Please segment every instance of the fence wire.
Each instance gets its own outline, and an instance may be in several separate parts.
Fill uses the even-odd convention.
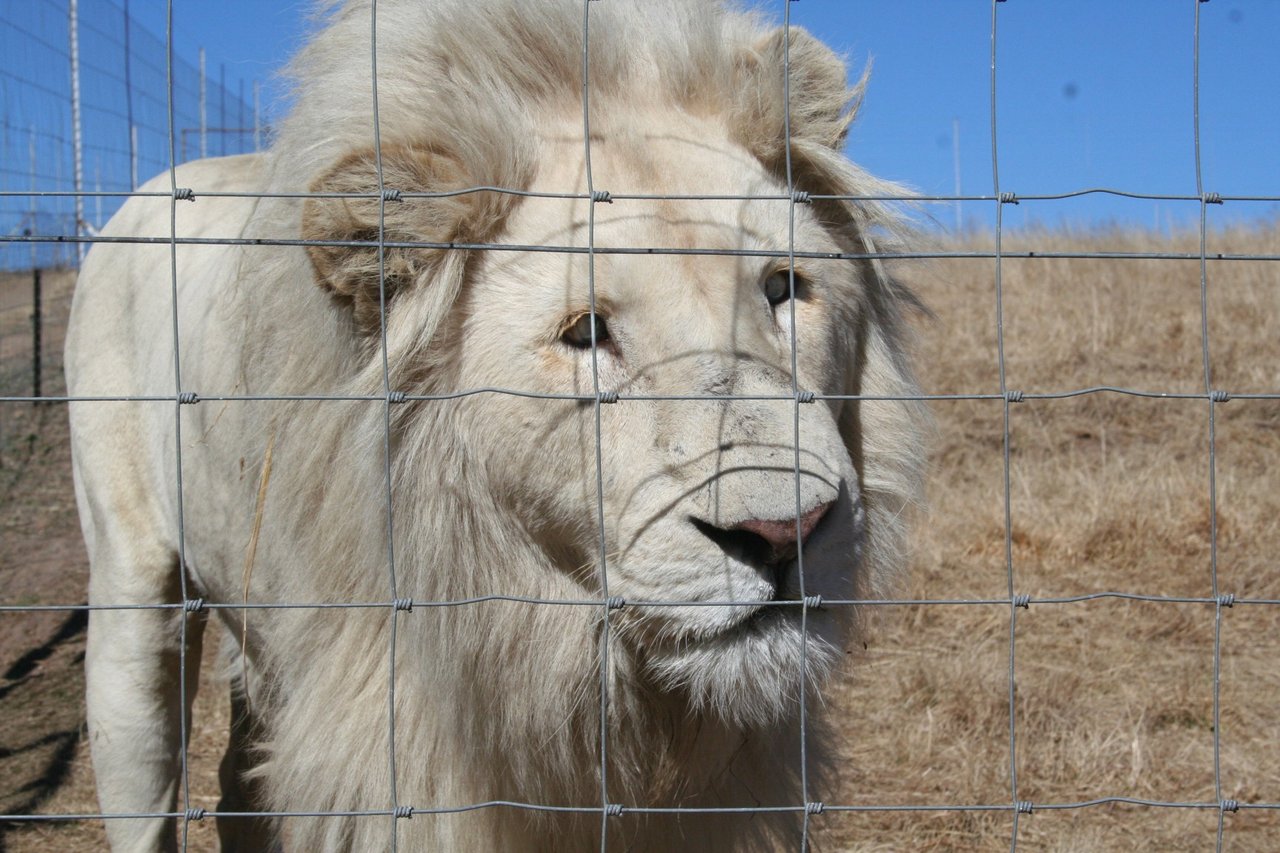
[[[591,167],[589,42],[593,3],[625,0],[582,0],[582,117],[587,193],[537,193],[487,185],[446,193],[410,192],[385,184],[378,116],[377,1],[370,3],[369,40],[378,189],[376,193],[216,193],[179,185],[176,166],[188,157],[185,135],[194,122],[184,111],[183,80],[193,72],[174,56],[172,0],[168,2],[164,42],[138,51],[139,63],[165,77],[164,115],[145,127],[162,134],[168,152],[143,156],[142,162],[168,169],[169,193],[137,192],[130,187],[75,191],[9,187],[0,192],[0,202],[47,199],[60,204],[79,198],[121,200],[132,196],[169,198],[170,235],[102,238],[57,225],[58,211],[29,216],[26,232],[0,234],[0,249],[45,249],[100,242],[169,246],[173,350],[173,395],[13,395],[0,397],[0,403],[147,402],[172,404],[174,414],[178,542],[184,566],[186,542],[181,406],[212,402],[359,401],[383,407],[387,598],[379,601],[315,602],[216,602],[195,596],[181,571],[182,601],[150,605],[116,603],[39,605],[0,603],[0,612],[181,610],[184,648],[190,619],[212,610],[385,609],[389,628],[387,703],[389,786],[386,808],[361,810],[241,812],[210,810],[193,805],[188,760],[186,711],[181,714],[181,809],[169,812],[0,815],[0,821],[22,822],[175,818],[181,821],[183,850],[191,823],[210,817],[364,817],[390,820],[394,851],[397,822],[414,817],[500,809],[599,815],[602,852],[609,849],[609,821],[624,814],[734,813],[745,814],[790,812],[804,817],[798,847],[809,848],[812,821],[824,813],[911,812],[992,812],[1012,815],[1009,850],[1017,851],[1021,823],[1040,811],[1080,810],[1122,804],[1151,809],[1190,809],[1217,812],[1216,845],[1221,851],[1232,813],[1245,810],[1280,810],[1280,802],[1225,799],[1221,763],[1221,669],[1223,620],[1233,607],[1280,605],[1280,598],[1238,596],[1219,585],[1215,414],[1232,399],[1280,400],[1280,390],[1236,394],[1215,384],[1211,359],[1208,286],[1212,269],[1223,262],[1280,261],[1280,254],[1208,252],[1208,206],[1232,202],[1278,202],[1280,197],[1249,195],[1228,196],[1206,191],[1202,178],[1200,143],[1200,0],[1187,0],[1170,8],[1195,7],[1192,58],[1196,195],[1154,194],[1113,187],[1095,187],[1057,194],[1017,194],[1002,187],[997,133],[999,20],[1005,0],[989,0],[991,194],[943,196],[808,196],[794,180],[791,167],[790,108],[786,111],[786,194],[750,196],[616,194],[597,188]],[[798,674],[800,801],[785,805],[712,808],[665,808],[614,800],[607,785],[611,615],[622,607],[741,607],[742,601],[623,600],[609,594],[604,497],[602,406],[674,400],[717,401],[746,399],[789,401],[793,407],[796,544],[801,546],[800,407],[818,401],[987,401],[1001,409],[1004,597],[976,598],[824,599],[805,595],[802,548],[798,547],[800,600],[762,602],[760,606],[800,608],[804,634],[809,610],[816,607],[986,607],[1007,610],[1008,798],[992,803],[854,804],[824,801],[809,779],[806,646]],[[999,388],[982,393],[896,396],[818,394],[797,385],[797,334],[791,341],[792,394],[777,396],[620,394],[601,385],[595,323],[591,327],[591,394],[551,394],[500,387],[469,388],[446,394],[413,394],[392,387],[386,336],[385,251],[402,248],[569,253],[586,255],[591,318],[596,317],[595,258],[604,254],[734,255],[785,259],[794,298],[796,259],[984,259],[992,261]],[[573,400],[593,405],[599,598],[559,599],[497,594],[450,600],[401,598],[397,581],[391,460],[393,407],[409,402],[444,402],[480,394],[502,394],[549,400]],[[447,807],[404,801],[396,789],[396,627],[416,609],[467,607],[497,601],[544,607],[598,608],[603,626],[599,644],[599,801],[566,806],[498,799]],[[1032,802],[1024,797],[1019,775],[1017,686],[1018,616],[1029,608],[1108,600],[1204,605],[1213,609],[1213,800],[1173,801],[1116,795],[1077,801]],[[1176,596],[1115,589],[1080,595],[1035,597],[1020,591],[1014,548],[1011,473],[1012,410],[1035,402],[1107,394],[1171,400],[1204,406],[1207,437],[1210,595]],[[378,251],[383,393],[365,396],[204,394],[183,382],[178,321],[179,247],[208,245],[376,247]],[[1199,263],[1203,391],[1193,393],[1104,385],[1049,392],[1024,392],[1008,384],[1005,348],[1003,273],[1007,259],[1195,260]],[[1091,194],[1199,203],[1199,252],[1010,251],[1004,247],[1006,206],[1032,200],[1053,201]],[[817,253],[796,250],[795,206],[828,199],[855,201],[967,201],[991,204],[995,219],[993,250],[972,250]],[[386,239],[386,205],[404,199],[429,198],[481,192],[590,201],[586,246],[406,242]],[[692,249],[656,246],[599,248],[595,241],[595,205],[653,199],[774,201],[788,203],[788,246],[774,251]],[[180,238],[176,233],[177,207],[208,197],[371,198],[380,203],[377,240],[363,241]],[[31,129],[31,138],[62,142],[66,130],[58,119]],[[185,656],[179,656],[179,695],[185,695],[189,673]],[[777,0],[786,29],[791,28],[791,0]],[[782,71],[790,103],[790,38]],[[0,165],[0,174],[29,177],[11,165]],[[40,79],[13,79],[27,86],[48,88]],[[123,151],[105,146],[101,153],[119,156]],[[158,53],[164,57],[162,68],[150,63]]]

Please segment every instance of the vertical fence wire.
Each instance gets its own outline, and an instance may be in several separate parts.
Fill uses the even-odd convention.
[[[616,604],[609,592],[607,520],[604,514],[604,454],[603,395],[600,389],[600,343],[598,337],[600,324],[595,286],[595,206],[611,201],[608,191],[595,192],[595,172],[591,166],[591,4],[596,0],[582,0],[582,155],[586,185],[586,288],[590,321],[591,365],[591,406],[595,476],[595,523],[598,530],[598,569],[600,585],[600,632],[599,647],[600,669],[600,853],[609,848],[609,817],[621,815],[621,804],[613,804],[609,798],[609,665],[609,645],[612,641],[611,611]]]
[[[811,818],[818,806],[810,806],[808,746],[807,738],[808,720],[807,696],[808,690],[808,620],[809,604],[805,583],[800,476],[800,390],[798,372],[798,342],[799,330],[796,318],[795,277],[796,246],[795,233],[796,193],[792,159],[791,103],[791,0],[783,0],[783,143],[787,197],[788,307],[791,330],[789,353],[790,358],[793,425],[793,472],[797,577],[800,600],[800,670],[798,681],[799,771],[801,790],[802,823],[801,853],[807,853],[809,847]]]
[[[599,370],[598,312],[596,285],[596,205],[608,198],[607,194],[596,195],[592,162],[590,75],[590,36],[591,0],[582,0],[582,52],[581,59],[584,172],[587,190],[587,250],[586,254],[590,328],[590,346],[593,418],[593,437],[596,523],[598,530],[598,573],[601,592],[601,629],[599,641],[599,727],[600,853],[607,851],[609,818],[615,810],[610,802],[608,783],[608,749],[611,618],[611,599],[608,580],[606,519],[604,501],[602,401]]]
[[[1010,405],[1020,395],[1012,394],[1008,388],[1004,328],[1003,270],[1003,210],[1006,198],[1001,189],[999,163],[997,110],[998,16],[1001,0],[991,0],[989,47],[990,53],[989,108],[993,192],[995,200],[995,231],[994,286],[997,344],[997,362],[1002,415],[1002,474],[1003,540],[1009,615],[1008,675],[1008,737],[1009,769],[1008,773],[1012,811],[1010,852],[1017,850],[1020,816],[1017,766],[1016,639],[1018,600],[1015,594],[1012,525]]]
[[[180,342],[177,208],[179,193],[176,171],[173,88],[173,0],[166,0],[166,34],[165,38],[168,124],[169,178],[171,196],[169,200],[170,238],[169,248],[174,387],[175,393],[173,404],[175,437],[176,497],[178,560],[178,574],[183,608],[180,614],[179,685],[180,756],[181,766],[181,797],[184,816],[181,826],[181,845],[184,853],[187,849],[190,823],[192,818],[188,740],[189,726],[187,703],[189,673],[187,663],[189,623],[199,604],[190,598],[187,575],[182,425],[183,386]]]
[[[1193,8],[1194,19],[1192,64],[1193,144],[1196,192],[1199,197],[1198,237],[1199,241],[1200,309],[1204,389],[1207,399],[1209,540],[1211,593],[1215,601],[1214,607],[1212,664],[1213,768],[1214,797],[1218,803],[1216,834],[1216,849],[1219,853],[1223,850],[1226,808],[1224,802],[1221,767],[1221,631],[1224,606],[1230,606],[1231,597],[1221,596],[1218,573],[1218,534],[1216,468],[1216,409],[1220,399],[1225,402],[1226,397],[1216,392],[1213,381],[1209,318],[1207,246],[1207,206],[1210,202],[1204,191],[1201,152],[1200,96],[1201,58],[1201,0],[1189,0]]]
[[[411,816],[412,811],[402,814],[397,779],[396,732],[396,666],[397,638],[400,608],[395,557],[391,419],[392,395],[388,351],[386,273],[386,206],[389,200],[385,181],[380,118],[377,54],[378,0],[370,0],[370,55],[372,122],[378,202],[377,250],[380,346],[383,426],[382,435],[385,523],[386,537],[386,560],[390,598],[389,618],[387,711],[389,791],[391,804],[390,819],[391,851],[398,850],[398,822],[401,816]]]
[[[1017,853],[1021,817],[1040,809],[1075,809],[1111,803],[1130,803],[1156,808],[1216,809],[1216,847],[1223,850],[1227,813],[1236,811],[1242,804],[1224,798],[1221,758],[1221,683],[1223,610],[1242,603],[1280,605],[1280,601],[1260,598],[1247,601],[1222,592],[1219,584],[1216,453],[1216,409],[1230,398],[1225,391],[1214,388],[1211,354],[1209,307],[1208,205],[1222,202],[1222,196],[1205,192],[1202,172],[1200,119],[1201,3],[1206,0],[1188,0],[1194,7],[1193,56],[1193,125],[1196,197],[1199,207],[1199,250],[1196,256],[1157,252],[1159,257],[1194,258],[1199,261],[1203,394],[1161,395],[1122,388],[1093,388],[1051,393],[1027,394],[1010,389],[1007,374],[1003,261],[1012,255],[1004,249],[1004,205],[1018,203],[1019,197],[1001,190],[997,111],[998,18],[1002,0],[990,0],[989,46],[990,50],[989,109],[993,195],[972,197],[994,203],[994,252],[942,253],[944,257],[984,257],[993,260],[997,366],[1000,385],[996,394],[964,395],[911,395],[900,397],[879,397],[868,395],[817,395],[817,399],[848,399],[854,401],[983,399],[1001,404],[1003,544],[1006,597],[981,600],[811,601],[807,595],[804,571],[801,478],[801,394],[815,396],[801,388],[798,370],[798,327],[796,315],[796,259],[802,255],[796,244],[796,218],[800,195],[793,172],[791,126],[791,43],[792,29],[790,0],[783,0],[783,62],[782,69],[786,199],[788,220],[786,251],[773,254],[788,264],[791,382],[791,396],[777,399],[792,406],[793,468],[799,602],[785,602],[798,605],[800,613],[800,670],[797,674],[799,729],[797,758],[802,801],[779,809],[764,807],[729,807],[696,811],[748,812],[795,811],[802,817],[800,844],[802,853],[811,845],[811,817],[824,811],[985,811],[1011,814],[1010,851]],[[1210,596],[1206,598],[1186,598],[1117,592],[1105,592],[1084,596],[1037,599],[1034,603],[1043,604],[1110,598],[1164,602],[1198,602],[1214,607],[1212,697],[1213,731],[1213,802],[1165,802],[1117,796],[1079,802],[1033,803],[1021,799],[1018,774],[1017,653],[1018,610],[1027,608],[1034,599],[1016,593],[1012,499],[1012,440],[1011,407],[1028,399],[1044,400],[1098,393],[1112,393],[1185,398],[1207,400],[1208,465]],[[814,796],[810,786],[808,728],[808,620],[811,607],[875,605],[889,606],[922,605],[1008,606],[1009,616],[1008,641],[1008,803],[977,804],[940,803],[926,806],[906,806],[888,803],[864,806],[826,805]],[[609,820],[629,808],[638,812],[664,812],[643,803],[623,804],[611,802],[609,786],[609,748],[611,611],[619,604],[609,592],[607,523],[605,502],[603,405],[607,393],[616,401],[616,392],[602,390],[599,366],[599,348],[596,279],[598,255],[620,250],[596,246],[596,205],[614,200],[608,192],[597,191],[592,165],[591,104],[591,3],[597,0],[582,0],[581,102],[586,194],[568,193],[557,197],[580,199],[587,205],[586,247],[580,247],[586,264],[590,322],[591,387],[589,395],[526,395],[591,402],[593,409],[594,474],[600,596],[576,601],[496,595],[458,601],[414,601],[399,598],[394,539],[394,471],[392,463],[392,404],[405,401],[405,393],[392,387],[387,322],[386,253],[390,248],[509,249],[574,252],[572,247],[532,247],[491,244],[478,246],[411,244],[386,239],[387,203],[397,203],[402,195],[398,188],[387,187],[383,164],[379,108],[378,60],[378,2],[370,0],[370,66],[378,213],[377,242],[352,242],[356,246],[377,248],[382,394],[367,397],[281,396],[224,395],[205,399],[248,400],[295,400],[366,399],[382,406],[382,459],[387,537],[386,558],[390,599],[389,616],[387,715],[389,790],[390,810],[367,812],[336,811],[308,813],[262,812],[263,816],[311,815],[365,815],[390,819],[391,849],[398,849],[398,820],[424,811],[438,814],[459,813],[477,808],[502,807],[548,810],[554,808],[540,803],[491,802],[424,808],[426,804],[402,805],[397,787],[396,721],[396,671],[397,635],[400,611],[409,611],[414,604],[444,607],[466,606],[483,601],[521,601],[539,605],[587,606],[600,610],[600,630],[598,642],[599,678],[599,804],[582,803],[560,808],[586,815],[598,814],[600,822],[600,850],[604,853],[609,849]],[[35,611],[45,609],[100,609],[178,610],[181,648],[178,666],[180,749],[180,812],[146,817],[175,817],[181,819],[181,847],[187,849],[190,824],[205,817],[206,811],[192,806],[188,742],[190,730],[186,700],[190,680],[196,675],[188,670],[187,654],[190,632],[202,630],[190,620],[203,620],[211,608],[280,608],[328,606],[303,602],[260,604],[211,603],[193,596],[187,580],[186,533],[183,466],[182,405],[197,401],[196,395],[184,386],[181,358],[178,247],[200,242],[179,237],[177,203],[192,198],[192,189],[178,186],[177,120],[175,102],[175,64],[173,30],[173,0],[166,0],[165,36],[164,41],[167,121],[169,234],[153,241],[168,247],[172,330],[174,396],[146,397],[141,396],[40,398],[58,402],[103,400],[170,403],[174,408],[177,536],[181,601],[158,604],[117,604],[65,606],[0,605],[1,612]],[[77,818],[119,818],[125,815],[3,815],[7,820],[35,820]],[[660,601],[642,603],[655,606],[737,606],[742,602]],[[846,255],[850,260],[929,256],[925,254],[867,252]],[[519,393],[510,389],[488,388],[435,397],[411,397],[407,399],[453,399],[473,393]],[[387,602],[342,602],[332,607],[387,607]],[[1254,399],[1280,400],[1280,392],[1236,395]],[[36,234],[33,239],[21,241],[10,236],[5,242],[55,242],[52,236]],[[1280,810],[1280,803],[1255,802],[1244,807]],[[78,245],[111,240],[91,237],[72,241]],[[0,402],[28,401],[36,398],[0,397]],[[1258,255],[1253,260],[1280,261],[1280,256]],[[125,237],[120,242],[148,242],[143,238]],[[91,193],[67,193],[78,201]],[[721,399],[689,394],[691,400]],[[778,197],[764,197],[752,200],[776,202]],[[289,241],[288,245],[309,245],[308,241]],[[695,249],[694,253],[714,254],[713,250]],[[628,395],[627,400],[644,400],[640,395]],[[216,243],[237,244],[237,240],[220,240]],[[131,191],[120,196],[149,195]],[[315,193],[301,193],[299,198],[314,197]],[[492,187],[467,191],[492,191]],[[677,808],[665,811],[694,811]],[[744,251],[730,254],[752,255]]]

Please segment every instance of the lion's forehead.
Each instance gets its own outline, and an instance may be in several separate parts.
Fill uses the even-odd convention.
[[[748,182],[760,182],[766,174],[758,159],[735,141],[722,116],[697,116],[666,104],[649,108],[642,104],[592,106],[590,140],[592,177],[600,181],[657,187],[695,183],[705,192],[730,192]],[[542,174],[562,173],[556,177],[563,180],[567,171],[574,182],[585,183],[581,160],[585,158],[582,113],[551,121],[537,140],[544,155]]]
[[[726,127],[716,122],[669,111],[665,116],[635,115],[624,126],[591,132],[589,169],[580,124],[576,136],[552,134],[539,138],[540,164],[533,184],[536,190],[582,194],[607,192],[616,199],[614,206],[596,204],[596,219],[599,226],[612,212],[615,218],[640,212],[656,220],[681,221],[691,228],[707,221],[770,233],[786,224],[785,188],[749,151],[733,141]],[[568,207],[575,212],[575,225],[585,226],[588,206],[583,198]],[[757,201],[751,208],[741,205],[742,197],[757,198],[763,196],[775,198],[774,204]]]
[[[571,156],[546,168],[532,188],[538,193],[579,195],[573,198],[531,198],[521,206],[508,223],[506,243],[539,247],[542,260],[521,260],[521,266],[560,271],[585,284],[587,267],[623,275],[631,272],[644,277],[674,275],[686,280],[756,279],[765,271],[786,265],[791,248],[808,254],[837,252],[839,247],[808,208],[791,205],[781,185],[759,167],[739,170],[732,181],[716,179],[714,162],[704,169],[701,161],[672,161],[661,181],[648,180],[645,174],[620,172],[615,183],[599,176],[587,184],[580,150],[577,163]],[[609,192],[610,203],[592,202],[586,196]],[[599,251],[593,257],[583,251],[589,248]],[[567,252],[544,251],[559,246]],[[593,173],[598,156],[593,152]]]

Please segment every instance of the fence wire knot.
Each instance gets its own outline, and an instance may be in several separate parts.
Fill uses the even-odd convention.
[[[397,806],[393,812],[393,817],[396,819],[411,819],[413,816],[413,807],[409,806]]]
[[[610,191],[598,190],[591,193],[591,201],[594,203],[608,203],[612,205],[613,201]]]
[[[810,195],[807,191],[798,190],[793,192],[792,199],[793,203],[804,205],[811,204],[812,201]]]
[[[183,392],[177,395],[177,402],[181,405],[193,405],[199,402],[199,395],[195,392]]]
[[[395,610],[408,612],[412,610],[413,604],[413,598],[397,598],[392,601],[394,611]]]
[[[1010,390],[1005,392],[1004,397],[1005,400],[1010,403],[1022,403],[1025,398],[1024,392],[1019,390]]]
[[[1209,193],[1205,193],[1202,197],[1203,203],[1207,205],[1210,204],[1221,205],[1224,203],[1221,195],[1216,192],[1211,192]]]
[[[803,605],[808,609],[817,609],[822,607],[823,600],[821,595],[813,595],[811,596],[806,596],[803,600]]]
[[[1239,811],[1240,805],[1238,801],[1234,799],[1228,799],[1221,802],[1220,805],[1221,811],[1234,813]]]
[[[624,598],[620,596],[610,596],[605,600],[605,604],[608,610],[621,610],[626,606],[626,602]]]
[[[623,813],[624,809],[622,805],[614,803],[612,804],[606,804],[605,809],[605,815],[612,817],[620,817]]]
[[[1214,403],[1224,403],[1230,401],[1230,394],[1226,390],[1219,389],[1209,392],[1209,399]]]
[[[1019,800],[1015,804],[1015,809],[1018,814],[1032,814],[1034,809],[1034,804],[1030,801]]]
[[[205,600],[202,598],[196,598],[194,599],[188,599],[183,602],[184,612],[199,612],[205,610]]]
[[[1016,205],[1020,203],[1018,198],[1014,192],[1001,192],[999,196],[999,202],[1002,204],[1012,204]]]
[[[1031,596],[1028,594],[1019,594],[1013,597],[1012,602],[1016,608],[1028,609],[1031,602]]]
[[[185,821],[200,821],[204,819],[206,815],[206,809],[199,807],[185,809]]]
[[[1235,597],[1233,593],[1228,593],[1217,596],[1216,601],[1219,606],[1229,608],[1233,607],[1235,601]]]
[[[195,194],[193,188],[175,188],[173,191],[174,200],[187,201],[195,201]]]
[[[819,801],[817,802],[809,802],[805,804],[805,813],[808,815],[818,815],[823,813],[825,809],[825,804]]]
[[[796,402],[803,404],[810,404],[816,402],[816,396],[815,392],[807,390],[801,390],[796,393]]]
[[[597,398],[601,404],[616,404],[619,400],[619,395],[616,390],[600,391]]]
[[[407,400],[407,395],[405,391],[390,391],[387,396],[387,402],[390,404],[404,404]]]
[[[398,202],[402,201],[402,194],[399,189],[387,188],[382,189],[381,198],[383,202]]]

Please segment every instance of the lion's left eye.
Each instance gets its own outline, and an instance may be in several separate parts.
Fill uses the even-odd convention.
[[[612,339],[604,317],[597,314],[585,313],[578,316],[563,332],[561,338],[566,344],[577,349],[589,349],[592,344],[593,319],[594,320],[595,344],[601,347]]]
[[[792,292],[790,278],[788,270],[777,270],[767,278],[764,285],[766,299],[771,306],[777,306],[787,301],[790,297]],[[797,273],[795,277],[795,293],[797,298],[801,298],[804,279]]]

